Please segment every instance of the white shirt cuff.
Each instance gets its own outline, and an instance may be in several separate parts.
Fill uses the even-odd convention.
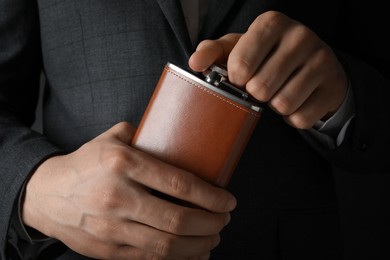
[[[312,128],[307,130],[308,132],[316,138],[324,145],[329,149],[333,149],[339,146],[343,142],[345,135],[347,129],[349,125],[355,114],[355,110],[353,94],[352,88],[349,85],[346,97],[338,110],[332,117],[325,121],[319,120]]]

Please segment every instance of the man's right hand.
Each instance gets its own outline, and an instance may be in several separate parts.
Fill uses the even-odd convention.
[[[41,164],[27,183],[22,210],[22,217],[25,224],[50,237],[56,238],[78,253],[94,258],[109,259],[207,259],[211,250],[220,242],[219,232],[229,222],[230,216],[229,212],[234,209],[236,202],[235,198],[225,190],[214,186],[189,173],[160,161],[130,146],[134,131],[131,125],[123,122],[116,125],[70,154],[52,157]],[[198,207],[185,207],[154,196],[151,190],[154,190],[193,204]]]

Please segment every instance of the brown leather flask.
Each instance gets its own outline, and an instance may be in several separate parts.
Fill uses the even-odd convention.
[[[213,184],[222,187],[226,187],[236,166],[257,123],[261,114],[261,107],[245,92],[233,86],[228,82],[226,70],[215,65],[204,79],[171,63],[167,63],[140,123],[132,142],[132,146],[168,163],[193,173]]]

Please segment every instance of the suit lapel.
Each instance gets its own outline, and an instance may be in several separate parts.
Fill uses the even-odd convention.
[[[227,16],[236,1],[234,0],[209,0],[208,14],[207,14],[205,22],[204,22],[200,37],[200,39],[209,39],[213,37],[213,35]]]
[[[179,0],[156,0],[160,7],[167,20],[180,44],[188,56],[193,48],[191,42],[186,26],[185,20]]]

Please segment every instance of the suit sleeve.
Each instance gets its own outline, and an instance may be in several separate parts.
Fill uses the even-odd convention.
[[[43,136],[29,129],[35,119],[34,115],[39,93],[39,79],[42,68],[42,61],[40,47],[40,42],[38,9],[35,1],[21,0],[0,0],[0,195],[0,259],[6,259],[7,237],[10,224],[13,205],[17,202],[20,190],[27,178],[42,161],[52,155],[59,152],[58,148],[53,145]]]
[[[337,167],[347,171],[357,173],[390,174],[390,107],[389,103],[390,93],[390,42],[386,34],[388,19],[388,15],[384,13],[387,9],[383,6],[373,6],[354,1],[345,1],[345,7],[341,14],[338,39],[334,46],[339,59],[348,73],[355,102],[355,116],[348,128],[343,143],[335,149],[326,149],[306,133],[302,134],[314,147]]]

